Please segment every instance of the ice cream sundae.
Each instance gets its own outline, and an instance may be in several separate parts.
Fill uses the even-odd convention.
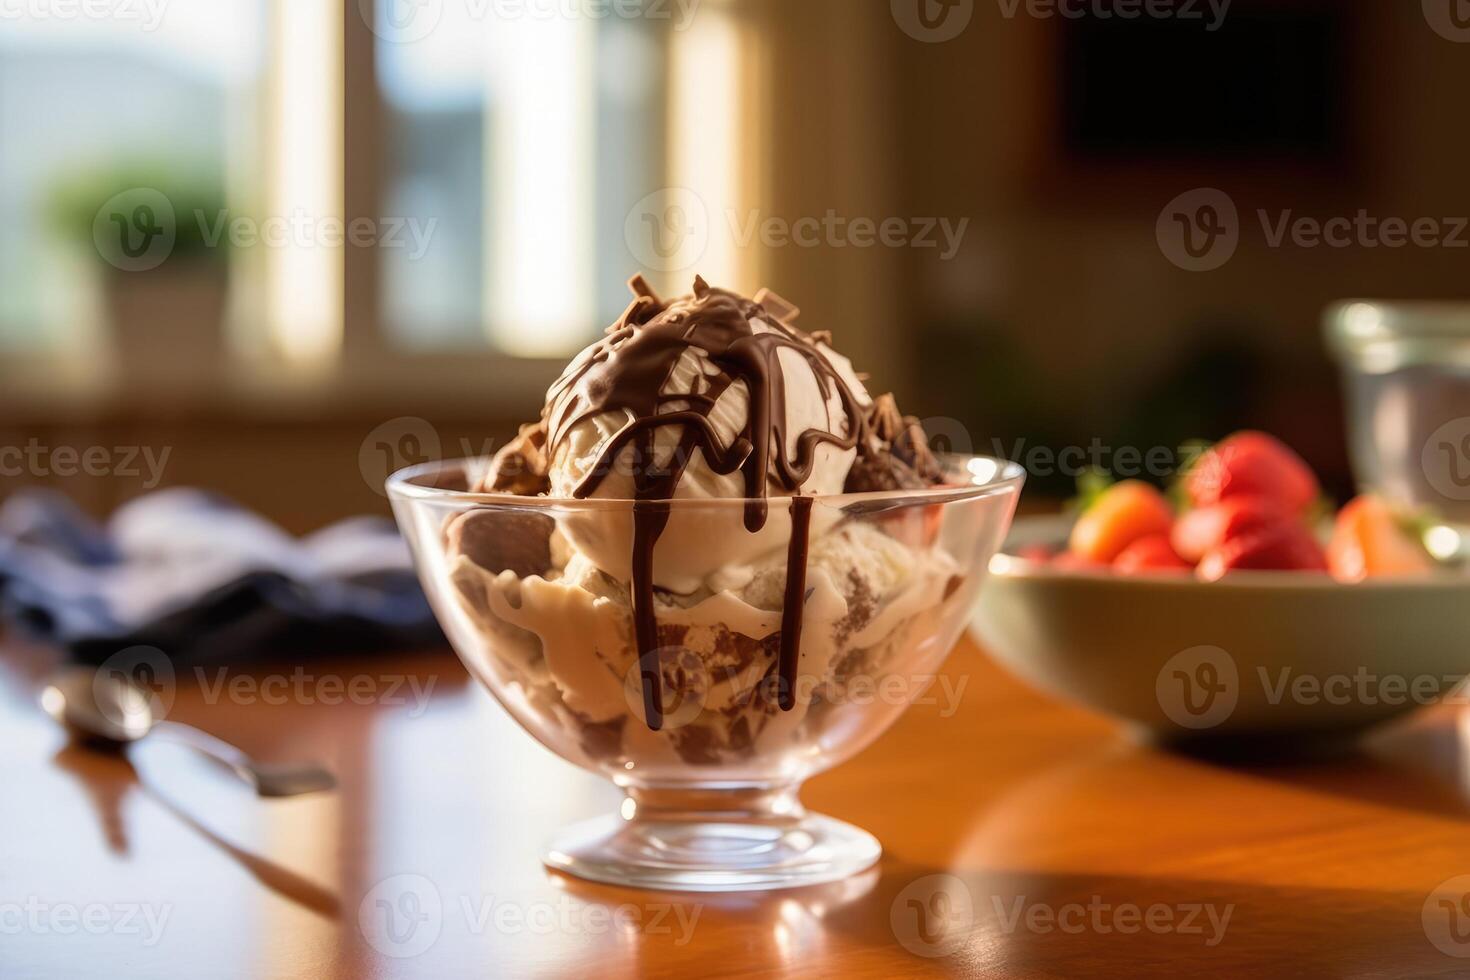
[[[874,397],[827,333],[796,328],[797,308],[767,291],[749,299],[695,279],[692,295],[666,301],[635,277],[632,303],[602,338],[578,355],[550,389],[542,415],[470,480],[486,502],[450,516],[441,535],[454,602],[478,639],[465,658],[521,710],[551,729],[574,732],[584,762],[611,771],[651,776],[703,765],[799,775],[826,743],[865,741],[861,728],[882,729],[873,718],[878,683],[893,676],[919,686],[947,651],[938,625],[947,602],[968,603],[972,556],[945,548],[935,507],[893,507],[880,492],[939,488],[947,479],[916,421],[901,414],[891,396]],[[533,497],[577,505],[534,512],[493,503],[501,493],[511,502]],[[909,697],[895,688],[886,714],[897,715]]]

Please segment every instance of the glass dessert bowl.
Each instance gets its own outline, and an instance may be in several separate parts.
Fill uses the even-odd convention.
[[[872,835],[840,821],[804,811],[796,795],[803,780],[850,758],[881,735],[928,686],[964,628],[988,563],[1008,529],[1024,475],[1019,465],[982,457],[938,457],[943,482],[920,488],[744,499],[694,498],[657,501],[481,492],[491,461],[424,464],[399,472],[387,484],[393,507],[441,624],[468,669],[531,735],[564,759],[610,779],[628,794],[619,812],[563,830],[543,856],[549,866],[592,880],[639,887],[718,891],[809,885],[843,878],[875,863],[882,849]],[[692,589],[639,588],[639,550],[651,562],[701,556],[701,575]],[[734,554],[726,545],[758,523],[762,548]],[[638,546],[650,515],[658,524],[657,545]]]

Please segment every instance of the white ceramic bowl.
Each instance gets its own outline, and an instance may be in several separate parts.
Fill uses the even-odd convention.
[[[992,559],[990,581],[980,598],[972,627],[993,657],[1037,688],[1124,720],[1163,740],[1337,736],[1352,733],[1448,695],[1470,669],[1470,579],[1447,574],[1430,578],[1341,584],[1324,575],[1260,572],[1234,574],[1219,582],[1205,583],[1184,575],[1125,577],[1106,572],[1058,571],[1014,556],[1014,550],[1028,544],[1063,542],[1069,525],[1060,517],[1018,520],[1006,549]]]

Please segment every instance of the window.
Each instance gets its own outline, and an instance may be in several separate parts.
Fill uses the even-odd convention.
[[[561,356],[584,345],[626,305],[628,265],[622,240],[626,209],[659,182],[663,170],[662,93],[666,43],[653,19],[579,16],[534,13],[530,3],[519,16],[477,16],[474,4],[446,4],[436,25],[421,37],[418,31],[377,30],[376,60],[384,110],[386,172],[382,213],[391,221],[419,222],[419,242],[381,251],[384,326],[393,344],[406,349],[488,347],[511,354]]]
[[[118,315],[127,309],[157,346],[116,374],[138,384],[138,365],[199,359],[172,339],[219,333],[230,364],[224,388],[193,377],[193,387],[208,394],[275,390],[305,378],[315,392],[462,390],[522,401],[626,306],[628,275],[650,270],[661,289],[687,289],[693,263],[662,262],[633,239],[639,220],[672,211],[659,194],[693,192],[708,208],[697,268],[714,279],[745,282],[731,236],[715,234],[721,216],[748,196],[744,171],[756,167],[736,97],[746,70],[734,17],[726,0],[636,6],[567,0],[172,0],[164,5],[118,4],[116,10],[160,10],[159,23],[6,21],[0,42],[0,347],[71,352],[80,361],[112,361],[137,348]],[[148,311],[179,306],[166,298],[180,268],[177,244],[152,282],[166,288],[120,303],[113,294],[144,279],[110,270],[80,218],[65,228],[52,217],[79,160],[126,188],[158,182],[171,201],[187,186],[177,218],[179,234],[224,215],[226,240],[197,248],[227,271],[228,303],[217,331],[199,331],[204,305],[183,316],[168,340],[148,324]],[[358,219],[374,224],[365,243],[344,232]],[[96,187],[90,187],[81,218],[101,213]],[[152,216],[131,206],[122,223]]]
[[[23,18],[8,14],[0,26],[0,267],[0,350],[64,350],[85,343],[101,314],[96,287],[100,262],[81,212],[98,207],[90,198],[110,189],[110,183],[134,184],[143,172],[154,182],[176,181],[217,190],[223,202],[243,204],[256,195],[257,100],[263,65],[266,0],[197,0],[192,3],[117,5],[110,17],[88,18],[83,7],[51,6]]]

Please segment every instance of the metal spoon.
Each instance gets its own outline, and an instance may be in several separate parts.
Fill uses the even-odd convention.
[[[41,696],[42,708],[77,738],[121,747],[155,733],[189,746],[234,771],[263,797],[285,797],[334,788],[336,778],[323,767],[312,764],[267,764],[254,761],[241,750],[192,726],[157,719],[149,691],[119,672],[100,673],[80,666],[57,671],[50,679]]]

